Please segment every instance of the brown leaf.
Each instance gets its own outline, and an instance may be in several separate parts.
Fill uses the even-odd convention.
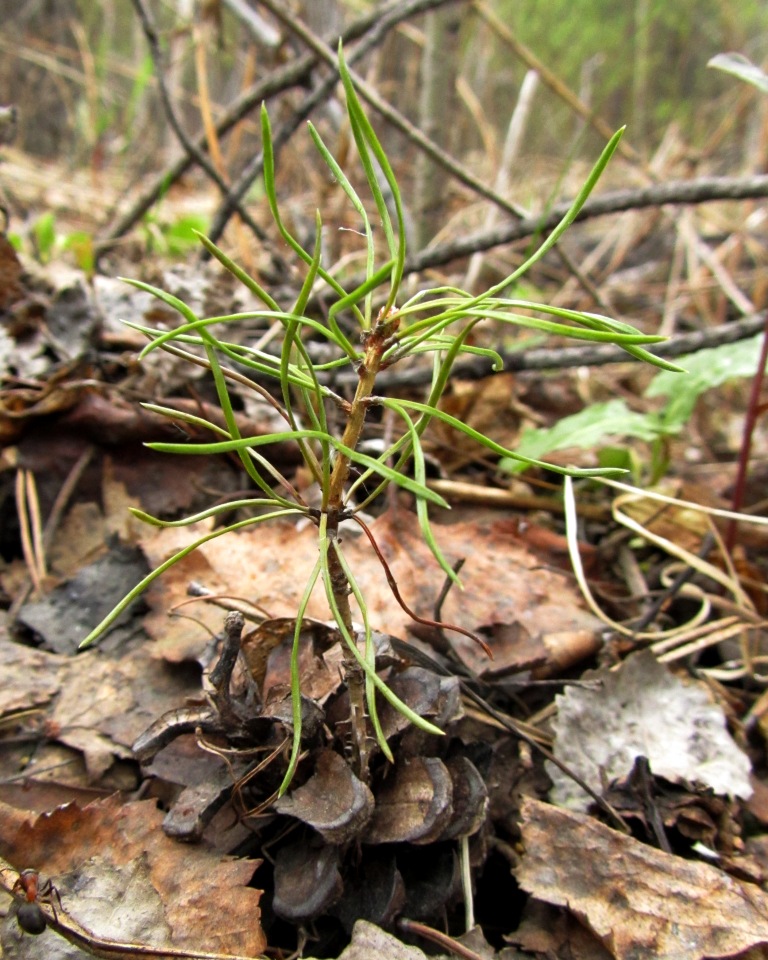
[[[296,619],[288,617],[267,619],[243,637],[242,652],[251,675],[261,690],[263,699],[269,697],[271,689],[279,685],[290,685],[292,648]],[[341,682],[341,675],[338,669],[330,667],[324,656],[338,641],[338,630],[322,622],[305,618],[302,622],[299,644],[299,668],[302,681],[302,693],[322,704],[331,693],[337,690]]]
[[[0,805],[0,854],[18,869],[32,867],[53,878],[62,896],[64,910],[98,935],[111,937],[109,911],[86,918],[79,915],[79,888],[109,889],[114,872],[136,867],[146,857],[145,893],[151,897],[155,890],[162,903],[162,927],[170,932],[163,945],[220,953],[254,955],[263,951],[266,941],[258,920],[260,892],[247,886],[259,861],[225,860],[202,844],[192,847],[176,843],[164,835],[161,828],[163,814],[152,801],[124,803],[118,795],[81,808],[72,803],[35,818],[6,805]],[[107,892],[103,902],[114,909],[114,897]]]
[[[0,717],[17,711],[48,706],[59,692],[70,661],[68,658],[11,642],[7,635],[7,628],[0,623],[0,669],[3,679],[0,689]]]
[[[580,924],[577,919],[563,909],[555,907],[532,898],[525,907],[522,921],[513,934],[505,936],[505,940],[539,956],[563,958],[563,960],[610,960],[611,955],[591,932]]]
[[[464,381],[452,379],[448,389],[440,401],[440,408],[469,426],[490,437],[502,446],[514,448],[519,438],[521,415],[520,405],[515,396],[514,375],[509,373],[498,373],[478,381]],[[458,466],[483,457],[486,451],[477,441],[440,421],[436,421],[430,429],[428,444],[444,468],[450,472]]]
[[[515,874],[522,888],[545,902],[564,907],[585,923],[618,960],[641,957],[668,957],[677,960],[729,957],[754,947],[768,945],[768,896],[755,886],[737,882],[710,865],[693,862],[661,852],[613,830],[584,815],[570,813],[529,798],[522,803],[522,837],[526,852]]]
[[[305,784],[277,801],[275,808],[279,813],[292,816],[314,827],[329,844],[342,844],[355,837],[368,821],[373,811],[374,801],[370,789],[355,776],[346,761],[332,750],[323,750],[317,759],[315,772]]]
[[[566,576],[543,567],[540,559],[511,537],[504,522],[464,522],[435,528],[435,536],[449,560],[467,557],[461,576],[464,590],[451,590],[443,606],[443,618],[472,631],[495,624],[516,624],[550,650],[549,636],[558,635],[557,650],[564,635],[579,635],[578,651],[585,651],[584,637],[600,638],[602,623],[583,609],[579,595]],[[310,525],[300,529],[288,521],[260,525],[257,530],[211,540],[199,549],[194,566],[189,556],[166,575],[148,597],[150,605],[166,607],[180,599],[190,579],[201,579],[209,588],[245,598],[255,598],[274,617],[294,617],[307,579],[317,559],[317,530]],[[423,540],[413,515],[403,509],[379,516],[370,527],[408,605],[422,616],[431,617],[444,577]],[[403,638],[414,622],[395,602],[382,569],[367,541],[344,529],[343,551],[364,595],[372,627]],[[168,528],[147,538],[142,545],[150,565],[159,564],[210,528],[198,525],[192,528]],[[447,633],[453,647],[468,667],[476,672],[494,668],[474,641],[459,635]],[[315,590],[306,616],[325,621],[329,614],[323,591]],[[161,624],[150,617],[148,631],[155,633]],[[167,618],[162,617],[163,629],[167,629]]]

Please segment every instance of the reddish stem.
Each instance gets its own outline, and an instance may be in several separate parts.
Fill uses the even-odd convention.
[[[753,380],[744,426],[741,447],[739,456],[737,476],[733,496],[731,509],[735,512],[740,512],[743,506],[751,449],[752,440],[760,408],[760,400],[765,374],[766,364],[768,360],[768,313],[766,313],[761,353],[756,374]],[[729,523],[725,538],[726,549],[731,553],[735,544],[738,527],[738,520],[732,519]]]

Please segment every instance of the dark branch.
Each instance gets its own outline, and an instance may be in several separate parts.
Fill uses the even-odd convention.
[[[606,193],[588,200],[576,218],[581,221],[604,215],[651,207],[660,207],[666,205],[697,204],[712,201],[757,199],[768,196],[768,175],[740,178],[712,177],[650,185],[637,189]],[[407,273],[417,272],[508,243],[536,235],[549,233],[562,219],[570,209],[570,201],[553,206],[546,214],[536,217],[528,217],[496,226],[492,229],[424,250],[408,258],[405,269]]]
[[[238,199],[232,197],[229,187],[199,146],[188,137],[177,117],[165,80],[162,53],[157,33],[143,0],[132,0],[140,20],[147,40],[157,76],[157,80],[163,106],[169,122],[177,138],[185,151],[216,185],[223,195],[258,239],[263,241],[267,238],[263,231],[250,215],[241,205]]]
[[[591,344],[584,346],[531,349],[524,352],[501,352],[505,371],[519,372],[549,370],[582,366],[596,366],[633,361],[623,349],[612,344],[598,345]],[[764,327],[766,314],[759,314],[709,329],[676,336],[647,348],[659,357],[672,358],[744,339],[759,333]],[[377,389],[389,390],[395,387],[424,385],[432,381],[432,366],[421,366],[410,369],[393,368],[380,373],[376,383]],[[479,379],[492,373],[491,362],[482,356],[454,363],[451,374],[452,378]],[[357,375],[345,373],[334,378],[334,385],[354,384]]]

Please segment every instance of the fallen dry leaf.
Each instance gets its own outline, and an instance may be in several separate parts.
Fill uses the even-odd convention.
[[[61,896],[64,910],[94,934],[117,940],[116,934],[151,938],[153,944],[214,953],[254,956],[263,951],[266,941],[259,922],[259,891],[247,886],[260,861],[224,860],[204,845],[181,845],[165,836],[161,828],[163,814],[152,801],[124,803],[118,795],[81,807],[71,803],[35,818],[15,808],[0,804],[0,855],[18,869],[33,867],[54,880]],[[115,892],[115,885],[130,883],[139,887],[125,902]],[[147,898],[155,905],[150,912],[152,921],[137,906]],[[27,954],[28,958],[54,960],[62,954]]]
[[[713,702],[705,686],[694,681],[684,683],[656,659],[649,649],[629,656],[615,672],[607,669],[585,672],[583,679],[602,681],[600,688],[570,687],[556,698],[558,713],[553,725],[556,735],[554,753],[599,793],[605,783],[623,778],[629,774],[637,756],[647,757],[652,773],[675,782],[683,781],[703,783],[718,794],[745,797],[751,794],[749,760],[728,734],[722,709]],[[554,784],[552,801],[573,810],[586,810],[591,801],[587,794],[558,768],[549,763],[548,770]]]
[[[396,938],[368,921],[360,920],[355,924],[351,943],[340,955],[338,960],[391,960],[427,960],[426,955],[418,948],[406,945]]]
[[[522,804],[522,837],[525,853],[515,875],[523,889],[542,901],[564,907],[589,927],[617,960],[658,957],[673,960],[730,957],[752,948],[768,946],[768,896],[756,886],[739,883],[714,867],[667,854],[619,833],[582,814],[571,813],[528,798]]]
[[[560,958],[570,960],[611,960],[611,955],[593,933],[585,927],[571,914],[562,908],[555,907],[547,903],[531,898],[524,908],[523,917],[519,926],[512,934],[505,936],[505,940],[522,948],[527,952],[550,958]]]
[[[435,536],[448,559],[468,558],[461,574],[464,590],[452,589],[443,605],[443,619],[475,632],[485,629],[504,672],[526,668],[532,661],[530,637],[536,642],[533,658],[538,664],[550,658],[571,663],[580,656],[594,652],[602,632],[602,623],[584,609],[577,591],[566,576],[543,566],[540,558],[511,536],[505,521],[435,525]],[[210,540],[167,572],[146,596],[153,611],[145,620],[147,631],[166,642],[171,629],[164,611],[186,597],[187,583],[198,579],[209,589],[260,604],[273,617],[294,617],[305,585],[317,558],[317,531],[313,526],[277,521],[237,534]],[[371,530],[408,605],[420,615],[430,618],[445,577],[424,542],[412,514],[402,510],[383,514],[371,524]],[[352,523],[343,525],[344,553],[365,597],[372,627],[402,639],[414,623],[394,600],[383,571],[368,542]],[[140,543],[150,565],[154,567],[211,529],[200,524],[193,527],[171,528],[150,534]],[[449,641],[467,666],[479,674],[493,674],[495,666],[472,639],[448,632]],[[310,601],[306,616],[323,621],[330,616],[323,591],[317,588]],[[497,625],[520,623],[520,630],[496,630]],[[195,614],[206,618],[199,604]]]
[[[68,658],[15,643],[8,638],[6,626],[0,622],[0,669],[4,681],[0,686],[0,718],[19,711],[48,707],[62,686],[62,679],[68,668]]]

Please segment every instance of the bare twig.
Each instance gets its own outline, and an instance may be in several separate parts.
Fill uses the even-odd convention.
[[[768,174],[749,177],[705,177],[694,180],[674,181],[628,190],[609,192],[588,200],[576,217],[577,222],[615,213],[665,205],[697,204],[714,201],[759,199],[768,196]],[[422,251],[408,258],[405,267],[405,274],[423,271],[478,252],[550,231],[561,221],[570,208],[571,201],[554,205],[545,214],[523,218]]]
[[[216,185],[226,199],[259,240],[265,241],[266,237],[265,233],[241,205],[238,199],[233,197],[227,184],[200,147],[188,137],[177,117],[167,87],[163,65],[163,58],[157,33],[143,0],[132,0],[147,40],[157,76],[157,80],[163,106],[169,122],[180,143],[186,152]]]
[[[397,923],[398,929],[408,934],[421,936],[445,950],[449,951],[455,956],[467,960],[483,960],[483,957],[454,938],[425,924],[404,918],[400,918]]]
[[[280,93],[306,82],[319,61],[315,53],[307,53],[258,81],[234,101],[216,125],[217,136],[221,138],[263,102]],[[134,226],[168,188],[180,178],[195,162],[190,153],[185,153],[159,174],[138,197],[129,210],[110,226],[97,246],[97,253],[103,253]],[[356,20],[342,33],[341,38],[345,45],[370,33],[372,37],[371,46],[381,41],[388,31],[402,21],[437,6],[442,0],[392,0],[385,7],[377,8]],[[205,136],[201,135],[194,142],[199,151],[206,148]]]
[[[590,345],[585,346],[531,349],[524,352],[500,352],[507,372],[520,372],[588,366],[600,366],[630,360],[625,350],[613,345]],[[660,357],[671,358],[745,339],[761,331],[765,325],[767,314],[760,314],[712,328],[680,335],[653,345],[652,352]],[[382,372],[377,380],[377,388],[388,390],[396,386],[417,386],[432,382],[432,366],[420,366],[410,369],[394,367]],[[456,378],[477,379],[487,376],[492,372],[491,361],[481,357],[454,363],[451,375]],[[334,376],[333,385],[342,388],[347,382],[352,383],[356,378],[354,374],[344,373]]]

